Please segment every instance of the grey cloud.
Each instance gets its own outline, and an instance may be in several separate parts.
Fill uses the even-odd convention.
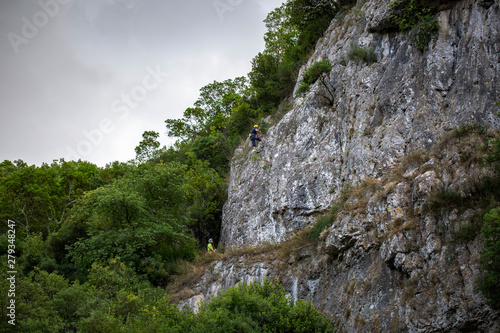
[[[23,18],[31,19],[41,9],[39,1],[26,1],[8,0],[0,3],[0,48],[0,160],[21,158],[31,164],[51,161],[63,157],[68,146],[75,147],[86,138],[81,132],[98,128],[101,119],[108,118],[114,122],[115,130],[94,147],[93,153],[83,158],[102,165],[113,160],[125,160],[133,156],[134,145],[130,146],[130,138],[139,138],[143,131],[154,128],[163,134],[163,120],[170,117],[179,117],[195,100],[201,87],[209,82],[245,75],[250,68],[250,59],[263,49],[264,18],[266,14],[262,9],[262,2],[244,0],[221,18],[210,0],[166,1],[155,0],[73,1],[61,6],[57,14],[48,21],[27,44],[19,44],[19,53],[15,52],[6,34],[13,32],[22,36]],[[139,105],[128,119],[123,120],[110,110],[112,101],[127,93],[144,78],[147,68],[157,66],[170,74],[157,90],[149,92],[146,100]],[[63,0],[39,0],[46,2]]]

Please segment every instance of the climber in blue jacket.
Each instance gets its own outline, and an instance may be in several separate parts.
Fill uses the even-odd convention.
[[[259,136],[261,133],[258,125],[254,125],[254,127],[251,131],[249,135],[250,140],[252,141],[253,149],[254,152],[258,152],[256,148],[256,141],[259,141],[261,149],[263,146],[262,140]]]

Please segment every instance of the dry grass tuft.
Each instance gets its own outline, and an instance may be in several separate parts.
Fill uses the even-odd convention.
[[[284,260],[290,258],[292,254],[297,252],[301,250],[306,247],[315,245],[315,240],[310,237],[310,229],[305,229],[300,231],[293,237],[287,241],[281,244],[279,248],[279,253],[280,259]]]
[[[169,294],[168,299],[169,302],[172,303],[176,302],[178,303],[179,301],[188,299],[197,294],[197,293],[192,290],[188,288],[184,289],[183,289],[174,294]]]
[[[229,249],[224,253],[215,253],[209,254],[205,252],[198,252],[193,262],[184,262],[179,264],[176,275],[172,277],[172,283],[168,286],[169,302],[177,301],[188,298],[195,294],[188,288],[201,279],[203,275],[210,271],[211,266],[216,262],[246,256],[248,257],[247,263],[251,263],[252,260],[257,261],[262,260],[261,255],[267,254],[267,260],[277,257],[277,253],[280,245],[271,243],[267,243],[260,246]]]
[[[408,220],[403,223],[402,224],[403,219],[396,219],[393,223],[393,228],[389,231],[382,235],[379,240],[382,242],[387,239],[402,231],[416,229],[418,225],[414,219]]]
[[[176,301],[187,298],[192,296],[184,296],[189,293],[188,287],[200,280],[202,276],[206,273],[207,269],[207,264],[194,264],[186,262],[185,261],[183,269],[181,269],[177,275],[173,277],[173,282],[168,286],[169,301]]]
[[[264,254],[272,254],[276,252],[280,247],[280,245],[276,243],[264,243],[260,245],[252,247],[250,246],[246,246],[239,248],[233,248],[227,249],[224,254],[218,254],[217,258],[221,260],[225,260],[236,257],[247,256],[256,256]]]

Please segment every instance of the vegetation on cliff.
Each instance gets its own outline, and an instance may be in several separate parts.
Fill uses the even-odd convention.
[[[391,16],[395,21],[400,31],[412,31],[413,39],[420,50],[426,49],[433,36],[439,29],[438,22],[434,19],[435,8],[421,5],[418,0],[393,0],[389,2],[389,7],[395,11]]]

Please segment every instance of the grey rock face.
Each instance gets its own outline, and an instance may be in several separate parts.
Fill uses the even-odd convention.
[[[347,332],[494,332],[499,329],[500,315],[487,306],[482,296],[475,291],[475,282],[480,274],[478,260],[482,246],[480,238],[473,237],[457,243],[450,240],[469,222],[476,212],[472,209],[454,208],[437,212],[428,207],[429,198],[440,189],[460,191],[487,171],[473,158],[477,148],[485,143],[485,137],[471,135],[460,139],[447,139],[447,133],[465,123],[473,122],[500,129],[496,103],[500,98],[500,5],[498,1],[441,1],[437,19],[441,28],[424,52],[419,51],[409,34],[394,32],[387,1],[369,0],[340,20],[334,20],[303,71],[317,60],[330,59],[333,67],[328,80],[336,88],[333,106],[328,105],[314,92],[322,88],[317,84],[306,97],[295,99],[293,108],[267,132],[264,149],[260,155],[253,155],[248,144],[240,148],[233,159],[227,201],[223,210],[222,244],[226,247],[252,246],[269,242],[283,243],[297,232],[312,225],[318,216],[325,213],[335,204],[342,206],[331,227],[323,232],[319,248],[311,246],[295,251],[291,257],[283,260],[274,255],[255,257],[246,256],[218,261],[192,289],[192,296],[180,303],[196,307],[199,301],[240,282],[278,278],[292,299],[311,299],[316,307],[336,319],[340,328]],[[370,65],[347,58],[353,44],[374,49],[378,60]],[[493,129],[489,135],[499,135]]]
[[[426,151],[446,132],[470,121],[498,128],[500,123],[495,115],[500,88],[499,74],[500,34],[499,3],[486,8],[472,0],[456,2],[451,8],[439,12],[437,17],[440,27],[439,33],[424,52],[418,51],[408,33],[372,33],[369,27],[378,18],[387,16],[385,2],[374,0],[366,3],[360,10],[368,16],[368,21],[357,12],[345,17],[343,22],[333,21],[308,64],[327,58],[331,60],[334,69],[329,76],[332,86],[336,87],[334,107],[327,106],[314,92],[318,85],[304,99],[296,99],[294,108],[279,122],[268,130],[264,151],[259,158],[251,158],[249,154],[241,154],[233,160],[227,201],[223,213],[222,243],[227,246],[255,245],[261,242],[280,242],[287,239],[297,230],[307,227],[318,213],[324,212],[334,203],[343,187],[367,177],[379,178],[390,168],[396,166],[407,153],[421,149]],[[370,65],[345,60],[353,43],[376,51],[378,61]]]
[[[500,314],[487,306],[481,294],[476,291],[476,282],[480,275],[478,261],[482,245],[480,239],[474,236],[461,241],[456,235],[463,232],[477,212],[473,208],[463,209],[460,205],[435,212],[428,201],[441,187],[459,192],[488,171],[475,165],[472,153],[485,144],[487,137],[473,133],[465,137],[444,139],[429,153],[422,153],[404,160],[400,166],[381,180],[367,179],[350,189],[330,228],[324,231],[320,242],[297,246],[288,258],[278,254],[278,250],[272,250],[262,254],[237,256],[214,262],[201,280],[192,287],[192,296],[180,303],[195,308],[200,300],[207,300],[215,294],[239,283],[278,279],[292,300],[311,300],[315,307],[336,320],[340,329],[347,332],[460,332],[464,331],[495,332],[499,329]],[[472,158],[464,163],[466,157]]]

